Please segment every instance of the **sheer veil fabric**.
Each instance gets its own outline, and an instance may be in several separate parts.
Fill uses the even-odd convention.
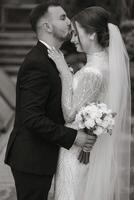
[[[130,178],[130,153],[131,131],[131,100],[130,83],[129,64],[129,60],[127,52],[120,32],[117,26],[113,24],[109,23],[108,25],[110,37],[109,47],[108,50],[109,59],[108,74],[109,72],[108,81],[108,90],[106,95],[104,101],[112,111],[117,113],[115,125],[112,136],[102,136],[98,138],[96,143],[95,148],[92,149],[90,159],[91,159],[87,176],[87,181],[84,195],[83,199],[86,200],[129,200]]]

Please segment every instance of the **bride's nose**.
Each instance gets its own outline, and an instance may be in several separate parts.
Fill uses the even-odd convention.
[[[72,31],[71,43],[72,42],[73,44],[75,41],[74,35]]]
[[[69,18],[67,17],[66,19],[67,25],[71,25],[71,22]]]

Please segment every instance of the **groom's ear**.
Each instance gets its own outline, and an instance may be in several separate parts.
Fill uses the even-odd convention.
[[[50,33],[52,32],[52,26],[49,22],[45,22],[44,25],[45,30]]]

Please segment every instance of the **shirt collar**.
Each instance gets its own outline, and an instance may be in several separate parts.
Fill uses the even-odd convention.
[[[48,49],[49,49],[53,48],[50,46],[45,42],[41,40],[38,40],[45,45]]]

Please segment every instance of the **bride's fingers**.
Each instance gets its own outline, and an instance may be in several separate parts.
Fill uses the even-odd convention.
[[[51,59],[55,60],[56,58],[56,57],[53,53],[48,51],[48,55]]]
[[[48,57],[52,59],[53,61],[54,59],[53,55],[49,54],[48,53]]]
[[[52,56],[54,57],[52,58],[59,59],[61,55],[58,53],[52,50],[48,50],[48,54],[50,54]]]
[[[53,46],[51,50],[55,55],[59,55],[60,54],[60,50],[58,50],[54,47]]]
[[[52,58],[51,54],[48,54],[48,57]]]
[[[55,53],[57,54],[61,54],[62,52],[58,49],[57,49],[54,47],[53,46],[51,50]]]
[[[64,56],[61,50],[58,49],[58,50],[54,47],[50,48],[52,49],[48,49],[49,52],[57,56]]]

